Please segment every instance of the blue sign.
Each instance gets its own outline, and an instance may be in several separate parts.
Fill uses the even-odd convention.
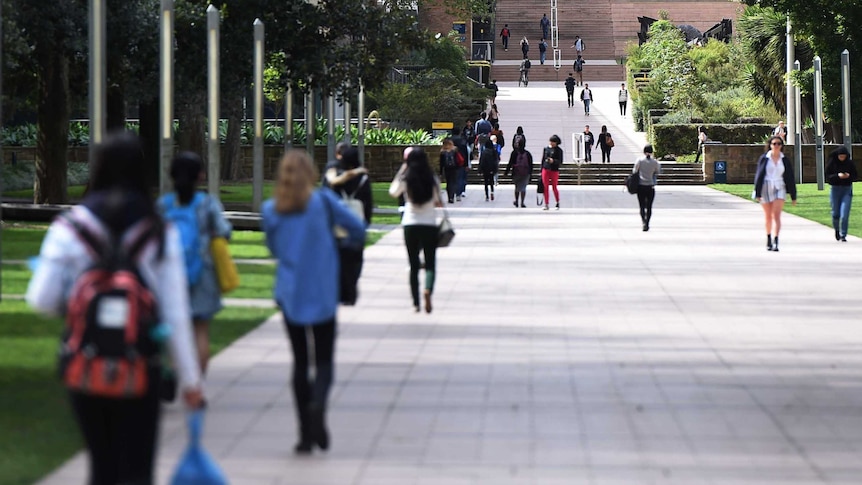
[[[714,171],[718,172],[722,172],[726,171],[726,162],[724,161],[716,161],[714,165]]]

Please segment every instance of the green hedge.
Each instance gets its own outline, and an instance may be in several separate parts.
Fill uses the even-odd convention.
[[[766,124],[706,124],[702,125],[692,124],[651,124],[650,140],[654,146],[656,158],[669,154],[678,155],[695,153],[697,146],[697,126],[704,126],[709,139],[727,144],[755,144],[764,142],[771,134],[774,127]]]

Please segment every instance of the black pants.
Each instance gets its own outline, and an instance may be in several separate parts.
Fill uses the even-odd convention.
[[[300,432],[303,437],[308,437],[309,416],[310,408],[315,407],[325,411],[329,391],[334,377],[334,347],[336,323],[334,318],[316,325],[299,325],[291,322],[285,313],[284,319],[294,358],[292,383],[296,408],[300,424]],[[315,371],[313,379],[311,378],[309,356],[309,339],[314,347]]]
[[[568,106],[571,107],[574,105],[574,91],[568,91],[567,89],[567,96]]]
[[[412,299],[414,308],[419,306],[419,273],[421,266],[419,255],[420,251],[424,253],[425,276],[425,284],[424,289],[433,293],[434,284],[436,276],[436,259],[437,239],[439,232],[437,226],[421,225],[409,225],[404,227],[404,236],[410,267],[410,286]]]
[[[147,394],[140,399],[118,399],[98,397],[72,392],[69,395],[73,411],[84,438],[88,453],[90,473],[89,485],[149,485],[154,483],[153,470],[160,413],[159,390],[161,383],[161,369],[152,369],[148,374],[149,383]]]
[[[604,162],[610,163],[611,161],[610,159],[611,147],[607,147],[606,145],[600,145],[601,150],[602,154],[602,163],[606,163]]]
[[[446,187],[448,199],[448,202],[454,202],[455,195],[457,194],[458,182],[458,171],[461,169],[457,167],[456,168],[446,169],[444,171],[446,183]]]
[[[591,156],[592,145],[585,145],[585,161],[590,163],[592,159]]]
[[[490,187],[490,193],[493,194],[494,192],[494,172],[483,172],[484,191],[485,189],[486,200],[489,196],[489,185]]]
[[[620,108],[620,112],[622,116],[625,116],[626,113],[627,101],[620,101],[619,104]]]
[[[643,224],[648,226],[651,218],[653,201],[655,197],[655,191],[654,186],[648,185],[639,185],[637,193],[640,210],[641,219]]]

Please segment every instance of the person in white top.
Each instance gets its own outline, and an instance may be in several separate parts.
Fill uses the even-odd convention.
[[[771,137],[767,147],[768,151],[759,158],[756,171],[754,198],[761,203],[765,217],[765,226],[767,234],[767,251],[779,252],[778,239],[781,227],[781,215],[787,194],[792,198],[792,205],[796,205],[797,194],[794,173],[790,162],[782,152],[783,139],[776,135]]]
[[[142,280],[154,297],[156,312],[165,328],[139,335],[137,342],[149,349],[158,344],[157,334],[164,335],[178,373],[185,403],[190,408],[199,408],[203,401],[200,372],[192,339],[188,291],[178,291],[187,287],[182,248],[177,230],[171,225],[166,226],[156,212],[151,196],[142,146],[136,135],[125,132],[108,136],[98,149],[89,192],[80,205],[52,223],[43,242],[38,262],[26,293],[26,300],[35,310],[48,315],[65,315],[71,302],[70,319],[74,319],[76,302],[68,301],[74,284],[94,264],[97,256],[104,256],[86,239],[85,234],[102,244],[96,247],[117,247],[120,240],[123,247],[132,248],[132,241],[140,241],[139,250],[128,249]],[[89,453],[90,483],[153,483],[153,469],[160,408],[159,395],[161,368],[151,356],[146,362],[145,378],[132,384],[139,393],[114,397],[104,386],[117,381],[117,377],[84,371],[85,385],[81,385],[69,364],[65,366],[64,381],[69,389],[71,405]],[[77,341],[93,345],[92,336],[109,332],[102,329],[117,325],[117,313],[126,299],[105,303],[95,302],[99,312],[85,321],[85,336]],[[98,350],[90,349],[71,354],[75,363],[80,352],[94,352],[93,357],[102,357]],[[74,350],[74,342],[65,339],[63,348]],[[131,325],[120,319],[118,328]]]
[[[773,135],[781,137],[782,142],[786,143],[787,133],[788,131],[783,120],[779,121],[778,125],[773,131]]]
[[[629,95],[628,91],[627,91],[625,83],[622,83],[618,95],[618,99],[620,110],[621,115],[624,119],[626,115],[627,102]]]
[[[423,292],[425,312],[432,313],[432,295],[435,281],[437,238],[438,232],[435,207],[442,207],[440,196],[439,182],[430,166],[427,154],[420,147],[411,147],[405,150],[405,161],[396,174],[389,188],[389,194],[396,198],[404,194],[406,202],[402,223],[406,248],[410,265],[410,287],[414,311],[420,312],[419,289],[419,272],[422,266],[419,257],[420,249],[424,254],[425,283]]]
[[[577,56],[578,55],[579,55],[583,52],[585,48],[585,44],[583,40],[578,36],[576,34],[575,40],[572,46],[571,47],[575,48]]]

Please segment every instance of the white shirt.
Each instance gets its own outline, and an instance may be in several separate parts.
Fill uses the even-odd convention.
[[[776,164],[770,153],[767,157],[765,180],[773,183],[774,186],[781,187],[784,185],[784,181],[783,177],[785,170],[784,164],[780,155]]]
[[[583,49],[583,41],[582,39],[578,39],[575,43],[575,47],[576,51],[582,51]]]
[[[201,379],[196,349],[192,344],[190,314],[183,251],[178,232],[171,224],[166,227],[164,252],[161,260],[157,259],[157,246],[154,241],[148,243],[140,253],[138,268],[142,277],[155,296],[163,322],[170,327],[169,349],[184,388],[200,386]],[[50,226],[41,247],[39,262],[27,289],[26,300],[31,307],[40,312],[50,315],[63,315],[72,284],[93,262],[88,250],[68,224],[58,220]],[[96,216],[82,206],[76,206],[74,210],[93,231],[104,231]]]
[[[389,190],[390,195],[394,197],[398,197],[403,194],[405,197],[405,203],[402,221],[401,222],[402,226],[421,225],[436,226],[436,204],[439,199],[438,189],[439,185],[435,183],[433,194],[430,200],[422,204],[416,204],[412,202],[406,192],[407,187],[405,182],[401,176],[402,172],[400,171],[392,183]]]
[[[619,92],[618,98],[619,102],[626,102],[628,99],[628,91],[622,88]]]

